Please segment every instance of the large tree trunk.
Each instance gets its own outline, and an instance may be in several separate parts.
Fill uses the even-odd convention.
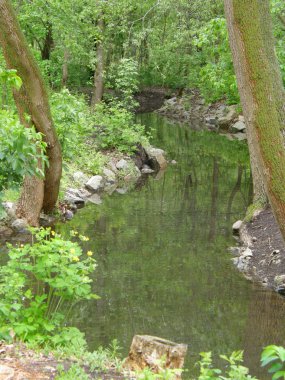
[[[255,188],[255,199],[263,196],[262,183],[264,184],[267,195],[281,230],[283,237],[285,237],[285,151],[283,145],[283,138],[281,133],[284,107],[283,89],[279,70],[273,49],[269,49],[269,44],[273,42],[268,0],[224,0],[225,10],[228,26],[230,42],[241,101],[246,123],[253,177]]]
[[[97,63],[94,75],[94,88],[91,101],[91,107],[94,109],[97,104],[101,102],[103,96],[104,90],[104,48],[102,40],[97,42],[97,46],[96,53]],[[101,33],[102,37],[104,33],[104,27],[105,27],[104,23],[103,16],[101,16],[98,22],[98,26]]]
[[[21,122],[28,126],[32,124],[38,132],[42,133],[47,144],[47,153],[49,161],[49,167],[45,170],[44,192],[42,182],[37,178],[28,178],[24,181],[24,185],[18,209],[21,217],[25,217],[30,224],[36,224],[39,217],[39,210],[42,208],[47,212],[52,210],[56,203],[58,196],[62,167],[61,149],[56,134],[53,124],[46,90],[38,67],[31,53],[22,33],[11,4],[9,0],[0,0],[0,42],[8,68],[17,70],[18,75],[22,78],[23,84],[19,91],[14,91],[14,96]],[[30,115],[30,122],[27,121],[25,114]]]

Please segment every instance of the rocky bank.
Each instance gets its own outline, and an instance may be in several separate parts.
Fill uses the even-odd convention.
[[[82,170],[70,174],[65,182],[67,185],[62,189],[64,193],[63,199],[59,204],[59,215],[46,215],[42,213],[40,219],[41,226],[48,226],[53,225],[58,218],[65,220],[70,220],[78,209],[88,203],[92,203],[98,205],[102,204],[102,197],[106,194],[110,195],[115,192],[124,195],[131,189],[142,186],[146,180],[148,175],[155,175],[159,172],[165,170],[168,164],[165,152],[161,149],[150,146],[143,147],[139,146],[136,152],[131,156],[124,155],[114,152],[106,153],[106,163],[99,175],[89,175]],[[26,220],[18,218],[16,214],[16,204],[12,202],[3,202],[5,213],[0,223],[0,237],[5,240],[18,233],[26,233],[28,225]]]
[[[186,90],[182,96],[175,96],[165,100],[164,104],[157,112],[167,117],[189,125],[191,128],[200,129],[207,129],[215,132],[224,134],[231,140],[236,139],[241,141],[246,139],[244,118],[241,114],[239,107],[236,105],[225,105],[222,101],[207,105],[197,90]]]

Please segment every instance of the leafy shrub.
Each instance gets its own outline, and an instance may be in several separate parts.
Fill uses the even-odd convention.
[[[261,356],[261,360],[262,366],[270,365],[269,371],[273,376],[272,375],[272,380],[283,379],[285,379],[285,348],[279,346],[271,345],[266,347],[263,351]]]
[[[109,105],[101,104],[96,107],[96,112],[94,116],[94,120],[96,125],[96,140],[100,149],[117,149],[121,152],[128,153],[132,153],[137,147],[137,143],[147,144],[148,140],[145,134],[144,126],[137,124],[135,124],[133,114],[126,110],[119,105]]]
[[[226,23],[224,18],[219,17],[211,20],[199,31],[197,37],[193,39],[193,44],[198,50],[197,54],[200,62],[197,77],[190,79],[190,84],[198,87],[207,101],[211,102],[219,100],[225,97],[230,104],[239,103],[239,98],[236,80],[228,38]]]
[[[122,107],[130,111],[131,111],[138,105],[134,100],[134,94],[138,89],[138,63],[134,60],[130,58],[129,59],[123,58],[118,63],[111,65],[107,85],[111,88],[115,90],[119,93]]]
[[[68,335],[68,330],[64,329],[60,332],[67,308],[71,308],[74,303],[84,299],[96,298],[97,296],[91,293],[90,279],[89,274],[93,272],[96,265],[90,250],[85,257],[78,243],[64,240],[60,236],[49,229],[33,229],[33,242],[24,246],[14,247],[8,243],[9,253],[9,262],[0,269],[0,334],[4,338],[9,338],[9,333],[11,329],[16,337],[23,341],[33,341],[41,344],[49,342],[55,345],[65,341],[64,334]],[[82,236],[83,241],[88,239]]]
[[[1,126],[0,133],[0,185],[5,186],[7,183],[20,182],[24,175],[31,175],[44,176],[44,165],[47,164],[47,159],[45,155],[46,144],[43,142],[41,134],[36,132],[34,128],[26,128],[20,124],[17,115],[5,110],[0,110],[0,122]],[[38,167],[38,160],[42,160],[43,168]]]
[[[53,118],[57,133],[62,149],[64,158],[70,160],[76,156],[80,150],[85,150],[84,144],[87,136],[90,134],[92,122],[90,111],[83,96],[76,96],[71,94],[67,89],[64,89],[59,92],[52,93],[50,99],[51,109]]]
[[[243,351],[235,351],[228,357],[224,355],[220,355],[221,358],[225,360],[228,364],[228,366],[224,375],[222,370],[215,368],[213,368],[212,363],[212,356],[210,352],[205,352],[201,353],[201,359],[198,363],[200,370],[200,374],[197,380],[252,380],[257,379],[249,375],[249,370],[245,367],[240,364],[243,360]]]
[[[76,380],[74,379],[81,380],[89,380],[90,378],[86,373],[83,368],[81,368],[78,364],[74,363],[76,364],[72,364],[68,371],[65,371],[63,366],[59,366],[58,369],[59,373],[58,374],[55,378],[55,380]]]

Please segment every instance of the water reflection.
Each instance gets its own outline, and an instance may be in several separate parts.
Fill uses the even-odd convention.
[[[94,291],[101,296],[101,300],[82,304],[76,309],[71,322],[75,324],[85,332],[91,349],[107,344],[114,338],[118,338],[126,354],[133,335],[141,333],[151,334],[189,344],[188,366],[191,367],[200,351],[211,350],[215,353],[229,353],[233,350],[245,347],[246,361],[250,368],[257,372],[260,349],[266,343],[276,343],[275,338],[281,340],[283,333],[278,335],[276,331],[285,321],[282,300],[271,293],[258,291],[233,268],[226,248],[235,243],[231,235],[231,224],[243,216],[252,193],[248,161],[248,154],[244,144],[229,141],[224,137],[212,133],[192,131],[186,127],[173,125],[154,115],[145,115],[144,122],[150,127],[155,127],[154,144],[165,149],[169,154],[169,158],[177,161],[178,165],[170,165],[166,172],[149,178],[143,187],[124,195],[116,194],[105,198],[101,206],[89,206],[79,212],[72,222],[58,227],[65,234],[73,227],[91,238],[84,248],[96,252],[98,268],[94,276]]]

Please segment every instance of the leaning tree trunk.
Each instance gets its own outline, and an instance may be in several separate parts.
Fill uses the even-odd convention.
[[[8,0],[0,0],[0,42],[8,68],[17,70],[18,75],[21,77],[23,84],[19,91],[14,91],[14,97],[19,114],[21,122],[28,126],[32,124],[38,132],[42,133],[47,144],[47,152],[49,165],[45,172],[44,188],[41,181],[37,178],[26,178],[24,184],[21,197],[18,206],[18,210],[19,216],[26,218],[29,223],[37,226],[39,217],[39,210],[51,211],[55,206],[58,196],[62,167],[61,149],[53,124],[46,90],[38,67],[30,51],[20,27],[10,1]],[[30,115],[30,121],[28,124],[25,114]]]
[[[96,53],[97,63],[94,75],[94,90],[92,96],[91,103],[91,107],[94,109],[97,104],[101,102],[103,96],[104,90],[104,48],[102,40],[97,42],[97,46]],[[103,16],[101,16],[98,22],[98,26],[101,33],[102,37],[104,33],[104,27],[105,27],[104,23]]]
[[[245,118],[254,180],[254,184],[263,182],[269,200],[284,238],[285,236],[285,153],[281,131],[282,127],[282,118],[279,114],[284,107],[284,102],[277,98],[276,94],[281,94],[283,90],[278,70],[276,58],[272,60],[273,51],[269,49],[269,41],[273,41],[268,2],[267,0],[224,0],[225,11],[228,27],[230,43],[242,106]],[[265,27],[267,32],[263,33]]]

